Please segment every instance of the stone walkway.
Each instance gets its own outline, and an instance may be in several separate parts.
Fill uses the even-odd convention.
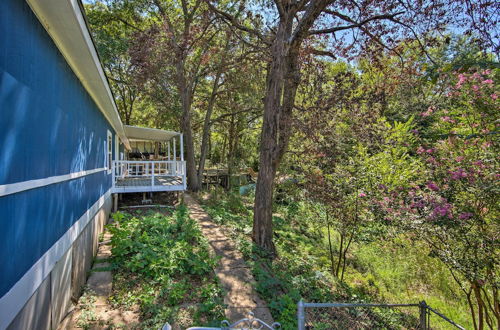
[[[119,327],[128,328],[133,328],[139,326],[139,316],[137,312],[133,311],[121,311],[113,309],[107,302],[112,290],[112,274],[110,270],[110,263],[106,262],[111,255],[111,249],[110,245],[106,243],[112,238],[109,232],[105,231],[103,239],[99,246],[98,252],[92,270],[91,274],[87,281],[87,288],[85,294],[91,302],[91,306],[83,306],[81,297],[79,300],[79,304],[75,309],[71,316],[64,320],[59,327],[59,329],[81,329],[80,323],[87,323],[90,329],[102,329]],[[83,322],[83,319],[89,317],[86,315],[91,315],[92,321]],[[87,314],[82,316],[82,313]]]
[[[222,228],[213,222],[207,213],[205,212],[194,198],[188,194],[184,194],[184,201],[189,210],[190,217],[198,222],[204,235],[207,239],[215,254],[220,257],[219,264],[215,271],[218,278],[226,294],[224,302],[227,306],[225,312],[226,318],[231,322],[236,321],[248,316],[248,312],[253,312],[256,318],[258,318],[269,324],[274,323],[271,314],[266,304],[258,295],[253,288],[255,281],[250,269],[243,259],[243,255],[238,251],[233,241],[224,234]]]

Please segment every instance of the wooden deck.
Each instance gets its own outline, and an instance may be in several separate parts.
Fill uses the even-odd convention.
[[[113,176],[113,193],[144,192],[177,191],[182,191],[186,189],[185,161],[136,161],[123,160],[119,161],[113,161],[113,166],[112,170]]]
[[[117,178],[115,185],[113,189],[115,193],[124,192],[143,192],[166,191],[179,191],[184,190],[183,182],[183,178],[180,176],[154,176],[154,185],[151,176],[147,176],[145,177],[135,177]]]

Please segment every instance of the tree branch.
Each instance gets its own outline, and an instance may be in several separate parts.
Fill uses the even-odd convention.
[[[425,47],[422,43],[416,32],[412,27],[405,23],[398,20],[393,17],[394,18],[390,18],[391,21],[397,24],[399,24],[406,28],[410,30],[414,36],[414,37],[418,43],[421,49],[429,60],[430,61],[435,65],[437,65],[437,64],[430,55],[425,48]]]
[[[269,43],[264,37],[261,33],[256,30],[243,25],[233,16],[228,13],[225,12],[220,10],[213,5],[210,1],[211,0],[205,0],[211,11],[212,11],[218,16],[225,21],[230,23],[233,26],[241,30],[254,35],[256,36],[264,42],[268,44]]]
[[[337,56],[333,53],[329,51],[326,51],[313,48],[310,48],[309,50],[311,54],[321,56],[326,56],[331,58],[334,60],[338,59],[337,58]]]
[[[349,25],[343,26],[334,27],[334,28],[314,30],[309,31],[309,35],[323,34],[339,32],[339,31],[357,28],[361,27],[372,21],[379,20],[394,20],[396,16],[401,14],[404,12],[397,12],[399,13],[390,14],[376,15],[363,20],[363,21]],[[338,13],[338,14],[344,16],[342,17],[335,14],[338,17],[347,20],[348,17],[342,14]],[[354,21],[350,17],[348,21]],[[329,13],[335,13],[330,11]]]

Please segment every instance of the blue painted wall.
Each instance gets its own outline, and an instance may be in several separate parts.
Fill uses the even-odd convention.
[[[0,0],[0,185],[61,175],[104,167],[106,133],[113,130],[73,72],[29,7],[24,0]],[[111,187],[111,176],[104,171],[86,177],[6,196],[0,198],[0,297],[4,295],[41,256],[60,238],[75,221]]]

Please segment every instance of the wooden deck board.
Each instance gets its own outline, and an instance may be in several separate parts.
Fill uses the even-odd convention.
[[[138,177],[135,178],[131,177],[121,178],[117,179],[115,186],[118,187],[151,187],[151,177],[144,177],[146,178]],[[154,186],[163,186],[182,185],[182,177],[176,176],[177,177],[167,176],[155,176],[154,181]]]

